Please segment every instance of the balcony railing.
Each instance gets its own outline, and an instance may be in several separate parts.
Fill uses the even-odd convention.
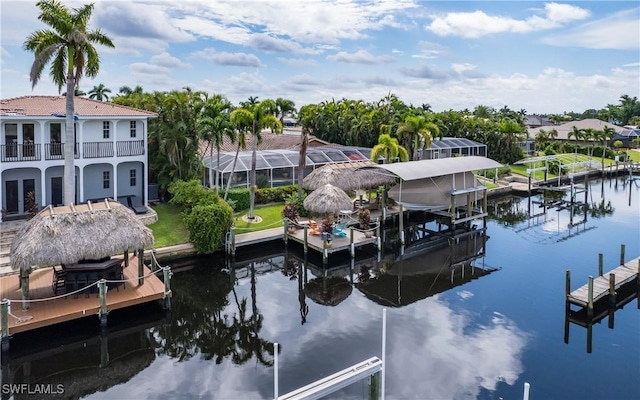
[[[142,140],[138,140],[134,141],[119,141],[116,143],[117,151],[117,156],[132,156],[143,155],[145,154],[144,141]]]
[[[55,160],[64,159],[64,143],[45,143],[44,146],[45,155],[44,153],[45,160]],[[75,159],[79,159],[79,143],[75,143],[74,153]]]
[[[0,161],[5,162],[34,161],[38,161],[41,159],[40,144],[10,144],[6,145],[0,145]]]
[[[83,158],[96,158],[113,157],[114,155],[113,142],[87,142],[83,144]]]
[[[36,161],[40,161],[43,156],[42,148],[44,151],[44,160],[64,160],[64,143],[36,143],[34,144],[16,144],[0,145],[0,161],[5,162]],[[144,140],[137,140],[135,141],[120,141],[116,142],[116,151],[114,152],[113,142],[88,142],[82,143],[82,158],[98,158],[136,156],[145,154]],[[76,160],[80,158],[80,143],[75,143],[74,155]]]

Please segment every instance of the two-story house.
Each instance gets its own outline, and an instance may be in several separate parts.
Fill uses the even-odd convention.
[[[25,96],[0,100],[0,207],[3,216],[20,216],[28,213],[28,194],[33,191],[38,207],[62,204],[65,127],[65,96]],[[81,97],[75,97],[75,148],[76,204],[107,197],[117,199],[129,196],[139,205],[148,205],[147,131],[149,119],[157,117],[155,113]]]

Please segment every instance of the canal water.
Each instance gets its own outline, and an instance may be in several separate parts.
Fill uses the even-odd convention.
[[[408,240],[416,240],[403,251],[388,245],[379,256],[374,248],[359,252],[353,265],[348,257],[330,256],[328,271],[316,257],[303,258],[301,246],[278,241],[239,251],[234,264],[219,255],[174,263],[172,310],[168,315],[153,305],[110,314],[108,332],[99,332],[95,317],[13,338],[10,358],[2,367],[2,383],[63,385],[64,393],[57,396],[97,399],[188,398],[227,399],[273,399],[274,343],[279,343],[279,394],[285,393],[381,353],[383,308],[387,310],[386,399],[522,399],[524,382],[531,383],[531,399],[638,399],[640,395],[640,306],[637,297],[592,327],[590,342],[586,327],[571,323],[565,332],[565,270],[571,269],[572,290],[586,283],[588,276],[598,274],[598,254],[603,253],[605,272],[618,264],[622,243],[628,260],[640,256],[640,181],[621,178],[591,181],[586,197],[589,211],[576,207],[573,212],[557,202],[548,208],[541,206],[541,194],[530,198],[508,197],[490,200],[485,244],[482,232],[456,241],[425,242],[420,226],[437,230],[435,221],[409,228]],[[367,399],[368,383],[358,382],[328,397],[335,399]],[[389,243],[397,239],[397,228],[390,226],[385,234]],[[585,194],[578,193],[575,200],[585,201]],[[8,398],[3,386],[2,398]]]

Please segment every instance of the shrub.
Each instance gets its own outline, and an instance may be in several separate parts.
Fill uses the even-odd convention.
[[[289,185],[275,188],[268,188],[258,189],[256,192],[256,204],[262,204],[275,203],[284,201],[288,196],[297,191],[297,185]]]
[[[293,203],[297,204],[298,215],[302,217],[309,217],[310,213],[304,207],[304,201],[306,197],[306,192],[303,192],[303,196],[300,198],[298,195],[297,190],[287,196],[285,199],[285,204],[289,204]]]
[[[615,149],[618,149],[622,147],[623,146],[623,142],[621,140],[617,140],[615,141],[614,141],[613,145]]]
[[[286,218],[295,223],[297,223],[298,217],[298,207],[297,203],[293,202],[291,203],[286,204],[282,211],[282,214],[283,218]]]
[[[184,181],[180,180],[174,182],[169,185],[169,192],[173,196],[169,203],[179,206],[184,212],[188,212],[195,206],[199,204],[216,204],[220,202],[220,199],[214,190],[206,188],[197,180]]]
[[[358,211],[358,220],[359,218],[360,229],[365,230],[369,229],[370,227],[371,218],[369,209],[363,209]]]
[[[250,190],[246,188],[234,188],[229,190],[228,195],[228,199],[229,199],[235,202],[235,206],[234,210],[239,211],[247,209],[250,207]]]
[[[544,149],[544,152],[545,156],[553,155],[557,154],[557,153],[554,148],[550,145]]]
[[[190,234],[190,241],[198,253],[210,254],[218,250],[223,241],[226,233],[230,228],[233,222],[233,211],[229,205],[222,202],[218,204],[195,205],[189,213],[184,216],[184,222]]]

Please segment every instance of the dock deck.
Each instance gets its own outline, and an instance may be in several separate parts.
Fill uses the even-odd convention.
[[[0,277],[0,299],[15,300],[12,304],[8,324],[10,335],[81,318],[92,315],[98,315],[100,307],[100,301],[96,293],[86,295],[82,293],[50,300],[30,302],[28,310],[23,310],[21,302],[22,297],[18,275]],[[138,285],[138,275],[137,258],[133,257],[128,267],[123,268],[125,283],[124,287],[109,290],[106,297],[108,311],[119,309],[164,298],[165,284],[155,275],[151,275],[148,267],[144,266],[144,285]],[[30,275],[29,290],[31,300],[45,299],[54,297],[52,285],[53,275],[53,268],[34,270]]]
[[[335,252],[348,250],[352,251],[359,247],[369,244],[377,245],[378,239],[376,236],[366,237],[364,233],[358,230],[353,229],[353,242],[351,238],[351,229],[346,229],[346,236],[342,236],[334,235],[330,243],[330,247],[325,247],[324,241],[320,235],[312,235],[308,234],[306,244],[309,248],[327,255]],[[305,229],[298,229],[293,233],[287,233],[287,238],[305,245]]]
[[[596,278],[589,278],[593,279],[591,300],[589,294],[589,283],[567,294],[567,301],[572,304],[578,305],[584,307],[588,306],[590,302],[596,302],[605,297],[610,295],[611,287],[614,286],[614,291],[621,286],[632,281],[638,277],[640,272],[640,257],[621,265],[605,274]],[[615,275],[615,281],[611,282],[610,274]]]

